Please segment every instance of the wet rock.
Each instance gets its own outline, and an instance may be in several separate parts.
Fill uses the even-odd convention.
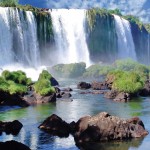
[[[130,95],[131,94],[122,92],[120,93],[115,97],[114,101],[121,102],[126,102],[130,100]]]
[[[30,95],[26,95],[24,98],[25,101],[30,105],[40,104],[45,103],[56,102],[56,93],[54,93],[44,96],[42,96],[37,93],[33,92],[34,93]]]
[[[0,149],[3,150],[32,150],[30,148],[23,144],[15,141],[9,141],[5,142],[0,142]]]
[[[50,82],[51,82],[51,86],[58,86],[59,84],[57,80],[53,77],[51,77]]]
[[[62,99],[66,98],[70,98],[72,95],[70,93],[66,92],[67,93],[63,93],[61,96],[61,98],[64,98]]]
[[[136,118],[132,118],[127,120],[118,118],[119,117],[109,115],[107,112],[103,112],[93,116],[86,116],[81,118],[76,124],[74,138],[77,145],[81,145],[88,142],[98,142],[102,141],[121,140],[125,140],[133,138],[137,138],[145,136],[149,133],[145,130],[143,122],[137,117]]]
[[[71,132],[71,130],[69,124],[64,121],[59,117],[56,115],[54,114],[52,115],[45,120],[39,127],[41,129],[53,135],[56,135],[60,137],[68,137],[70,132]]]
[[[119,93],[115,90],[111,90],[107,92],[104,94],[105,99],[106,98],[111,99],[115,99],[118,94]]]
[[[20,131],[23,126],[22,123],[21,123],[17,120],[10,122],[1,122],[0,120],[0,131],[2,132],[6,132],[6,134],[10,134],[17,135]]]
[[[95,82],[92,82],[91,86],[93,90],[107,90],[108,88],[105,82],[99,82],[93,81]]]
[[[30,105],[25,101],[24,100],[22,95],[14,94],[12,94],[12,95],[6,92],[2,91],[0,91],[0,105],[7,106],[15,106],[26,107]]]
[[[61,91],[68,92],[70,92],[74,90],[72,88],[68,87],[69,88],[65,88],[61,89]]]
[[[91,88],[91,84],[89,83],[83,82],[79,82],[77,86],[78,89],[87,89]]]
[[[150,81],[147,81],[145,84],[144,88],[139,92],[139,95],[142,96],[150,96]]]

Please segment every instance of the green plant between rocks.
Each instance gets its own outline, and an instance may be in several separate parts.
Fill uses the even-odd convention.
[[[34,88],[36,92],[37,93],[41,95],[42,96],[46,96],[50,94],[55,93],[55,89],[52,85],[51,87],[51,83],[50,80],[52,76],[51,75],[48,71],[44,70],[43,70],[41,74],[40,73],[38,81],[34,84]]]

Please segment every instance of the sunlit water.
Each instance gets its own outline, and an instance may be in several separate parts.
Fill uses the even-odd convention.
[[[135,116],[139,116],[145,124],[145,128],[150,132],[150,98],[141,98],[133,100],[127,103],[119,103],[103,98],[103,95],[80,94],[80,90],[76,89],[76,85],[78,81],[66,81],[68,82],[61,81],[61,86],[66,86],[68,85],[74,89],[72,93],[73,97],[73,101],[71,102],[59,101],[55,104],[48,104],[40,105],[32,107],[24,108],[16,108],[10,109],[10,107],[7,107],[7,111],[1,107],[0,110],[0,120],[5,121],[10,121],[16,119],[23,123],[24,127],[22,128],[20,132],[17,136],[7,135],[3,133],[0,137],[0,141],[4,141],[13,140],[19,141],[29,146],[33,150],[76,150],[78,149],[75,145],[73,137],[71,136],[68,138],[60,138],[52,136],[38,129],[38,127],[43,120],[47,117],[54,113],[56,114],[68,122],[75,120],[76,121],[81,117],[85,115],[94,115],[100,112],[105,111],[109,112],[112,115],[116,115],[123,118],[129,118]],[[150,144],[150,134],[143,139],[136,139],[131,141],[112,143],[93,144],[89,149],[100,150],[149,150]]]

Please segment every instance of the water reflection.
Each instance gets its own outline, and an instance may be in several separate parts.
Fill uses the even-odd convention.
[[[144,139],[133,139],[133,140],[122,142],[110,142],[104,143],[106,142],[102,143],[94,143],[86,144],[82,147],[79,148],[82,150],[129,150],[132,146],[132,149],[137,149],[141,144],[143,140]]]

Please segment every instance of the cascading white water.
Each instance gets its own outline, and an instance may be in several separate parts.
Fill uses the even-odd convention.
[[[148,43],[148,47],[147,45],[148,49],[148,55],[147,53],[148,57],[148,64],[150,64],[150,59],[149,61],[150,57],[150,34],[148,34],[148,41],[147,39]]]
[[[9,8],[4,8],[0,7],[0,35],[1,33],[0,40],[0,67],[4,67],[3,66],[12,64],[17,62],[23,65],[31,66],[35,67],[38,66],[40,58],[39,55],[39,51],[37,37],[37,25],[36,21],[32,12],[28,11],[24,12],[17,9]]]
[[[53,26],[55,39],[57,50],[57,63],[70,63],[81,62],[81,61],[86,63],[87,66],[91,65],[90,64],[89,53],[86,41],[85,28],[84,29],[86,15],[86,11],[84,10],[72,9],[66,10],[68,9],[60,9],[58,10],[53,10],[50,12],[52,17]]]
[[[118,58],[131,58],[135,60],[136,60],[136,55],[135,48],[132,35],[131,30],[130,24],[129,21],[126,20],[116,15],[114,15],[115,23],[116,31],[118,39]]]

